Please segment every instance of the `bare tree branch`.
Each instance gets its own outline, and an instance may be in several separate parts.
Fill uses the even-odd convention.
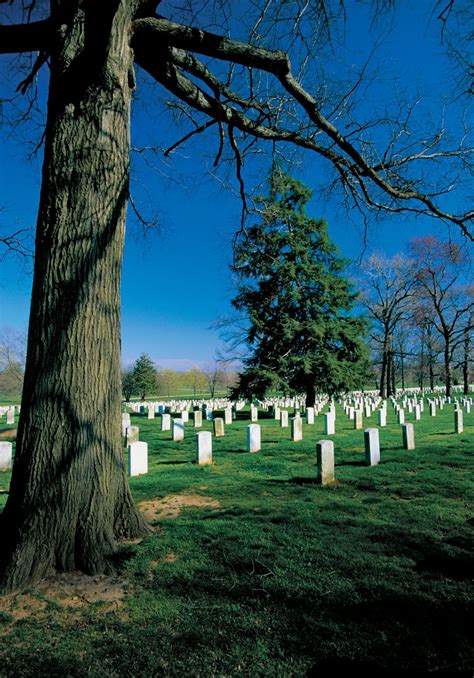
[[[434,202],[432,195],[414,189],[414,183],[393,172],[394,168],[409,164],[416,160],[427,159],[426,148],[405,158],[397,156],[392,160],[385,154],[383,163],[372,164],[321,112],[316,101],[296,80],[292,74],[288,57],[282,52],[266,50],[197,29],[174,23],[162,18],[147,18],[134,22],[134,36],[132,40],[137,62],[167,88],[187,104],[217,120],[254,136],[275,141],[287,141],[316,152],[332,162],[339,174],[343,186],[351,194],[356,205],[362,204],[387,211],[407,211],[434,216],[458,225],[467,237],[474,239],[467,224],[474,216],[474,212],[458,215],[446,212]],[[312,134],[306,129],[297,131],[270,123],[268,111],[259,102],[236,95],[194,57],[186,54],[182,47],[220,60],[229,61],[273,74],[293,100],[303,108],[313,126]],[[183,68],[210,87],[214,95],[210,95],[184,75],[179,68]],[[316,144],[314,140],[314,128],[322,132],[329,145]],[[377,191],[388,196],[388,202],[376,197]],[[250,116],[252,109],[261,115],[256,119]],[[440,151],[439,155],[431,153],[432,159],[446,155]],[[243,108],[246,113],[238,111],[231,103]],[[162,47],[164,42],[171,46],[167,51]],[[462,149],[461,153],[469,154],[469,149]],[[221,95],[227,96],[227,101],[221,101]]]

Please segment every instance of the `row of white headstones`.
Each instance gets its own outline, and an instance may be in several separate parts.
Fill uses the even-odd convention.
[[[201,407],[193,412],[194,428],[201,428],[204,409],[207,419],[213,419],[215,438],[225,435],[225,426],[232,423],[235,412],[246,406],[242,400],[233,406],[227,401],[172,401],[171,403],[133,404],[135,412],[148,412],[148,418],[154,418],[156,413],[161,411],[161,431],[172,430],[172,438],[177,443],[184,439],[185,423],[189,422],[189,409]],[[378,407],[378,426],[386,427],[387,401],[375,396],[354,396],[343,399],[340,403],[349,419],[354,421],[354,429],[362,429],[363,416],[370,417]],[[122,416],[122,432],[129,449],[129,472],[131,476],[148,473],[148,447],[146,443],[139,441],[139,427],[131,425],[130,414],[125,412]],[[298,399],[282,399],[258,402],[263,410],[270,411],[283,427],[289,427],[289,412],[284,407],[295,407],[295,416],[291,418],[291,440],[295,442],[303,439],[303,422],[297,408],[302,407],[302,401]],[[394,397],[391,402],[396,413],[398,422],[402,427],[402,440],[404,449],[415,449],[413,424],[405,422],[405,410],[414,415],[415,421],[420,419],[424,409],[424,401],[415,394],[413,398],[404,398],[399,405]],[[470,414],[473,403],[473,398],[454,399],[438,396],[432,400],[428,399],[430,416],[436,416],[437,408],[442,409],[447,405],[454,404],[454,433],[463,433],[463,406],[466,414]],[[324,414],[325,435],[335,435],[336,410],[335,403],[327,398],[321,398],[316,401],[315,406],[306,408],[306,423],[311,426],[322,409],[329,403],[329,411]],[[196,460],[198,464],[212,464],[212,434],[208,431],[202,431],[196,434]],[[364,432],[367,465],[376,465],[380,460],[379,430],[375,428],[368,428]],[[247,452],[258,452],[261,448],[261,430],[259,424],[251,423],[247,428]],[[0,470],[9,470],[12,465],[13,444],[2,440],[0,444]],[[14,424],[15,411],[20,413],[20,406],[0,407],[0,416],[7,414],[7,424]],[[251,403],[249,416],[252,422],[258,421],[258,408]],[[213,417],[213,408],[224,407],[224,417]],[[318,456],[318,476],[324,484],[324,473]],[[322,444],[332,442],[325,440],[316,444],[329,451],[330,446]],[[181,417],[172,419],[171,412],[178,412]]]
[[[138,441],[139,427],[130,425],[130,414],[123,413],[123,433],[127,443],[129,452],[129,472],[132,477],[148,472],[148,444]],[[380,427],[386,426],[387,412],[387,401],[380,398],[356,398],[342,400],[341,404],[349,419],[354,420],[354,429],[362,429],[362,416],[370,417],[378,406],[378,423]],[[401,426],[403,448],[409,450],[415,449],[415,433],[413,423],[405,423],[405,408],[414,415],[415,420],[419,420],[424,409],[423,399],[418,402],[416,394],[414,398],[402,400],[402,408],[393,397],[391,401],[396,414],[398,422]],[[320,440],[316,444],[317,480],[324,485],[334,483],[334,445],[332,440]],[[184,440],[185,423],[189,421],[188,407],[194,406],[192,402],[184,405],[180,403],[180,418],[171,419],[170,413],[162,412],[162,431],[172,430],[172,438],[176,443]],[[380,458],[379,428],[368,428],[364,430],[365,453],[365,464],[371,466],[378,465]],[[212,464],[212,434],[209,430],[196,433],[196,464],[203,465]],[[247,426],[247,451],[253,453],[261,450],[261,426],[253,423]],[[271,406],[274,418],[279,419],[281,427],[288,427],[289,412],[281,407],[288,406],[287,400],[279,404],[264,402],[260,403],[267,412]],[[228,403],[224,410],[224,417],[213,418],[214,437],[224,436],[226,424],[231,424],[233,420],[232,406]],[[291,440],[295,442],[303,439],[303,421],[298,411],[291,419]],[[330,402],[328,411],[324,416],[326,435],[335,435],[336,410],[334,402]],[[314,424],[314,419],[328,402],[328,399],[320,399],[314,406],[306,409],[306,423],[310,425]],[[454,422],[455,433],[463,433],[463,414],[460,403],[455,399]],[[436,416],[436,407],[443,409],[445,404],[451,404],[451,399],[439,397],[432,401],[428,400],[431,416]],[[195,409],[194,414],[194,428],[202,427],[202,411]],[[252,403],[249,414],[251,421],[258,420],[258,410]],[[465,398],[462,402],[467,413],[471,413],[472,398]],[[148,407],[148,418],[154,418],[154,404]],[[144,406],[137,405],[137,410],[145,414]],[[302,403],[296,401],[291,405],[296,407]],[[207,415],[211,412],[206,408]]]

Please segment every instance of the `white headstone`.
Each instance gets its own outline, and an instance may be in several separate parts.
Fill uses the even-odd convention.
[[[288,411],[286,410],[281,410],[280,413],[280,426],[285,428],[288,427]]]
[[[196,461],[199,465],[210,464],[212,463],[212,435],[210,431],[202,431],[196,434]]]
[[[131,426],[131,421],[130,414],[128,413],[122,413],[122,433],[123,437],[125,437],[127,428]]]
[[[366,465],[371,466],[379,464],[380,457],[379,430],[376,428],[369,428],[364,431],[365,457]]]
[[[355,410],[354,413],[354,429],[358,430],[362,430],[363,421],[362,418],[362,411],[360,410]]]
[[[227,407],[224,411],[224,421],[225,425],[233,424],[232,423],[232,409],[231,407]]]
[[[183,423],[187,423],[189,420],[189,413],[187,410],[183,410],[181,413],[181,418],[183,421]]]
[[[261,428],[259,424],[251,424],[247,426],[247,452],[258,452],[261,448]]]
[[[300,441],[303,439],[303,433],[302,420],[300,416],[296,416],[291,419],[291,438],[293,442]]]
[[[411,450],[415,449],[414,429],[414,425],[412,423],[402,424],[402,433],[403,445],[404,449]]]
[[[381,428],[386,426],[386,410],[382,408],[378,412],[377,416],[378,420],[378,424]]]
[[[202,426],[202,412],[200,411],[194,411],[194,427],[197,428],[203,427]]]
[[[314,425],[314,408],[312,407],[308,407],[306,410],[306,423],[309,425]]]
[[[334,464],[334,445],[333,441],[327,440],[321,440],[316,443],[317,465],[317,480],[323,485],[329,485],[335,483]]]
[[[224,428],[224,419],[219,417],[215,417],[213,421],[214,430],[214,434],[216,437],[220,437],[224,436],[225,433]]]
[[[154,419],[155,415],[155,410],[154,406],[149,406],[147,409],[147,413],[148,419]]]
[[[148,444],[144,442],[133,442],[128,446],[129,454],[129,476],[136,476],[142,474],[146,474],[148,471]]]
[[[172,433],[174,442],[179,442],[184,440],[184,424],[183,420],[179,418],[175,418],[173,421],[173,426]]]
[[[0,444],[0,470],[9,470],[12,466],[12,452],[13,446],[11,442],[2,441]]]
[[[404,424],[405,422],[405,413],[404,409],[400,409],[398,412],[398,423],[400,424]]]
[[[126,430],[126,442],[128,446],[132,443],[140,441],[139,440],[139,427],[137,426],[129,426]]]
[[[255,406],[251,405],[250,408],[250,419],[253,423],[254,422],[258,421],[258,410]]]
[[[325,435],[334,435],[335,433],[335,419],[332,410],[324,415],[325,425]]]
[[[460,409],[455,409],[454,412],[454,421],[455,433],[463,433],[463,411]]]
[[[161,430],[164,431],[169,431],[171,428],[171,418],[170,414],[164,413],[160,416],[162,416],[162,423]]]
[[[9,425],[14,424],[15,411],[14,408],[11,408],[7,410],[6,419],[6,424]]]

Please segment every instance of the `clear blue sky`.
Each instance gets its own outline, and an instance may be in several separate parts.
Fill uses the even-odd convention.
[[[146,214],[157,213],[161,225],[158,233],[144,238],[131,220],[128,226],[124,263],[122,295],[122,331],[123,363],[131,363],[142,352],[148,352],[159,365],[186,368],[211,361],[219,344],[218,333],[209,327],[218,317],[229,314],[233,288],[228,266],[231,256],[231,239],[239,224],[240,202],[234,191],[226,190],[205,173],[205,162],[186,146],[156,171],[146,168],[140,158],[134,158],[132,193]],[[375,105],[398,91],[399,86],[391,78],[396,71],[402,84],[413,92],[419,87],[431,89],[431,95],[443,92],[452,72],[440,57],[439,27],[434,20],[428,23],[426,9],[434,4],[426,0],[406,1],[395,16],[391,33],[385,32],[378,53],[380,83],[375,85]],[[40,158],[27,161],[28,146],[19,144],[20,129],[16,135],[2,134],[0,156],[0,222],[5,230],[34,225],[40,186]],[[0,265],[0,324],[20,329],[27,326],[31,278],[29,268],[10,255]],[[446,236],[446,230],[430,220],[398,217],[370,223],[366,251],[383,250],[390,255],[402,249],[411,237],[431,232]],[[325,216],[329,222],[331,235],[345,256],[358,258],[364,249],[360,216],[354,214],[351,222],[331,200],[314,200],[311,212],[314,217]],[[378,28],[370,36],[368,11],[353,1],[348,3],[347,52],[338,54],[354,72],[363,63],[371,48],[371,37],[382,33]],[[159,142],[170,144],[180,136],[179,131],[167,130],[162,112],[158,115],[152,91],[139,88],[134,113],[134,143],[152,143],[157,125],[162,131]],[[324,182],[325,165],[309,157],[296,174],[311,186],[315,177]],[[0,97],[12,96],[8,85],[7,58],[0,57]],[[341,68],[335,58],[327,72],[338,74]],[[355,19],[351,23],[351,9],[356,9]],[[252,167],[245,170],[251,177]],[[164,94],[157,86],[157,95]]]

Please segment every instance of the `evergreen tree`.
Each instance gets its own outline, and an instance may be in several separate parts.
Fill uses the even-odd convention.
[[[140,394],[141,399],[145,401],[146,393],[150,394],[156,391],[157,385],[157,372],[153,362],[149,355],[143,352],[137,360],[134,367],[132,375],[133,392]]]
[[[311,196],[311,191],[300,182],[280,172],[275,172],[270,181],[270,196],[258,200],[261,221],[248,229],[245,238],[237,245],[233,270],[240,278],[237,296],[232,301],[235,308],[246,315],[249,322],[245,340],[251,350],[233,396],[262,397],[269,388],[305,393],[307,405],[313,405],[317,391],[333,394],[362,386],[368,365],[364,343],[365,321],[353,315],[356,295],[344,274],[346,261],[338,255],[337,248],[329,239],[325,221],[312,219],[305,214],[305,207]]]
[[[129,367],[122,371],[122,392],[124,397],[127,402],[129,402],[134,392],[135,387],[134,378],[134,367]]]

